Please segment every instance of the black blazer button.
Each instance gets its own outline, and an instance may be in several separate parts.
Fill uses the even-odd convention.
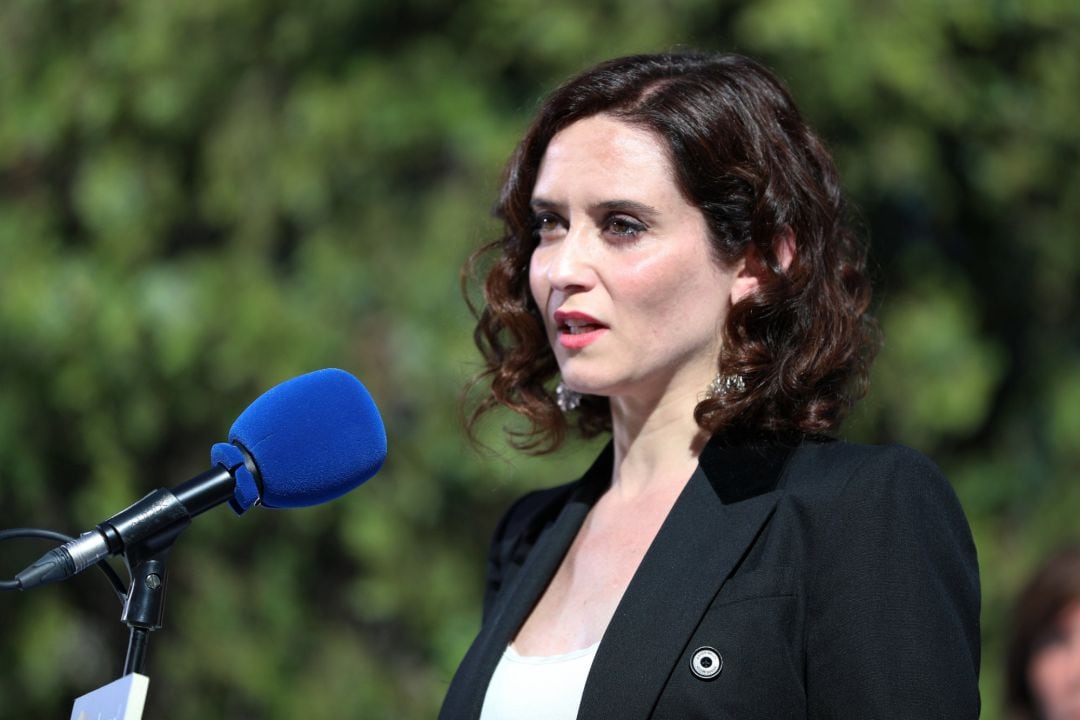
[[[718,651],[711,647],[703,646],[694,651],[691,657],[690,666],[691,670],[696,677],[703,680],[709,680],[713,679],[719,675],[723,667],[723,661],[722,657]]]

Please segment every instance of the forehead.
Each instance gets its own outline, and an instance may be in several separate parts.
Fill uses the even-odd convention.
[[[577,121],[557,133],[549,143],[541,162],[533,192],[533,196],[556,200],[566,200],[557,196],[565,193],[628,196],[645,194],[657,199],[670,195],[680,196],[666,147],[652,132],[605,115],[597,115]]]

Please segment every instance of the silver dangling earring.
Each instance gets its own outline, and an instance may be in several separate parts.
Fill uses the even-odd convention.
[[[556,402],[559,408],[565,413],[575,410],[580,406],[582,398],[582,394],[575,391],[566,386],[564,382],[560,381],[556,387]]]
[[[742,376],[737,374],[718,374],[716,378],[709,384],[707,391],[707,395],[714,398],[733,393],[740,393],[746,390],[745,382]]]

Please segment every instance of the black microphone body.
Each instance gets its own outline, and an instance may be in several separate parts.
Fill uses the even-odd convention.
[[[122,553],[134,544],[141,543],[149,551],[166,546],[189,525],[193,517],[233,498],[236,479],[226,468],[217,467],[199,475],[173,489],[157,489],[76,539],[50,551],[15,577],[22,590],[64,579],[78,573],[110,555]]]
[[[386,457],[386,432],[374,402],[361,383],[346,371],[330,368],[302,375],[273,387],[254,401],[233,423],[227,443],[217,443],[210,449],[213,468],[170,490],[158,489],[79,537],[53,550],[15,576],[20,590],[68,578],[112,554],[129,553],[134,547],[142,557],[167,548],[195,516],[227,501],[239,516],[255,505],[280,508],[304,507],[329,501],[359,486],[378,471]]]

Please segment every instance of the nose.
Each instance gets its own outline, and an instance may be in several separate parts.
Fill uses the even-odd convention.
[[[596,271],[591,252],[586,228],[575,229],[571,227],[559,241],[546,248],[549,253],[547,268],[547,278],[552,288],[565,292],[573,292],[587,290],[595,283]]]

